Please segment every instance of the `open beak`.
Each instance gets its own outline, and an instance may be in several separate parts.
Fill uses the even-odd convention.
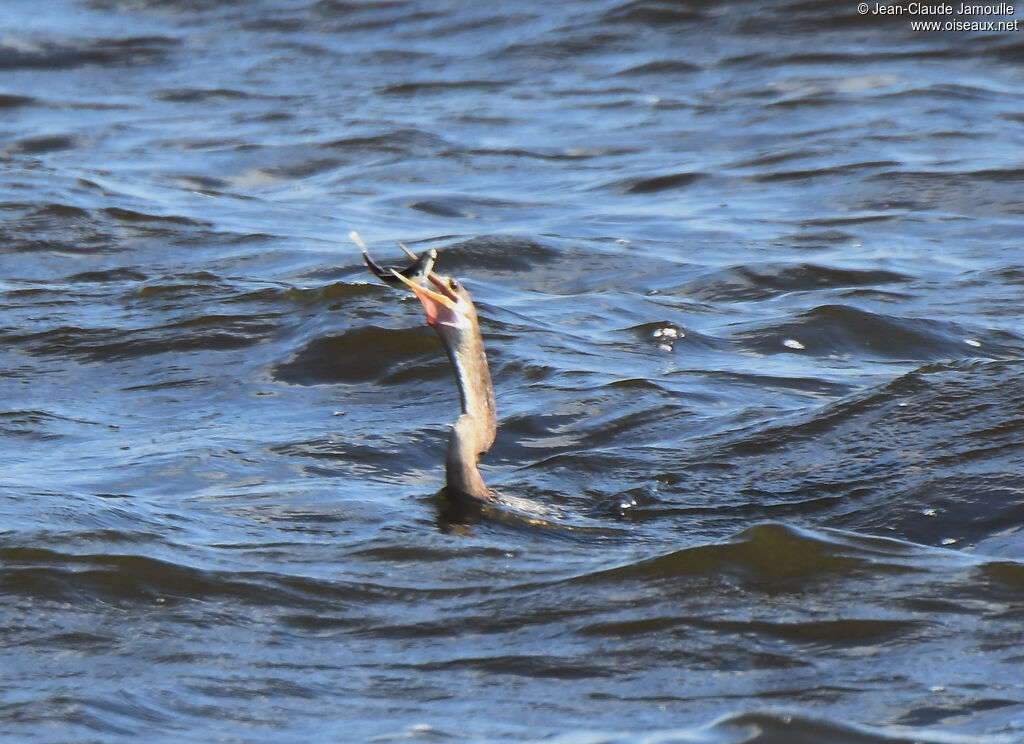
[[[417,297],[423,306],[426,317],[427,323],[433,326],[439,323],[449,324],[452,315],[457,313],[458,304],[454,295],[447,289],[442,281],[432,271],[425,275],[440,291],[436,291],[416,283],[407,278],[402,274],[392,269],[392,275],[409,288]]]
[[[458,325],[460,317],[458,296],[448,287],[448,282],[433,272],[433,266],[437,257],[437,251],[432,248],[418,256],[400,243],[401,248],[415,262],[407,268],[383,267],[377,264],[369,255],[368,250],[357,232],[353,231],[349,237],[361,248],[364,262],[371,272],[382,281],[392,286],[400,287],[405,284],[417,297],[423,306],[428,324],[433,326],[444,325]],[[437,290],[425,285],[428,280]]]

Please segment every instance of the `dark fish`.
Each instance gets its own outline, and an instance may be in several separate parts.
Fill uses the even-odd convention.
[[[396,267],[383,267],[376,263],[368,254],[368,250],[358,233],[354,231],[349,235],[351,239],[361,248],[364,262],[373,274],[383,281],[393,286],[402,286],[403,282],[394,275],[395,271],[410,281],[421,285],[432,270],[437,257],[437,250],[432,248],[418,256],[401,243],[398,244],[406,254],[414,260],[413,264],[403,269]]]

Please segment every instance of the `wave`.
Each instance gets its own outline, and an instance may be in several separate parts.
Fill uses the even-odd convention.
[[[133,540],[120,540],[122,551],[76,553],[66,548],[44,547],[51,539],[41,534],[37,546],[12,543],[10,533],[0,538],[0,559],[4,560],[3,591],[10,595],[35,596],[66,601],[75,596],[96,601],[149,602],[158,597],[167,603],[218,598],[253,604],[316,612],[353,608],[355,602],[389,602],[417,597],[435,599],[476,594],[503,603],[523,594],[553,596],[582,592],[602,601],[596,593],[641,591],[643,586],[662,587],[671,593],[660,597],[649,595],[643,603],[668,601],[672,594],[693,589],[686,579],[713,582],[721,588],[736,582],[759,594],[822,591],[831,582],[871,582],[903,577],[911,584],[923,586],[954,579],[960,591],[979,580],[975,594],[1008,603],[1024,583],[1024,563],[836,529],[799,527],[778,521],[753,525],[723,540],[679,548],[572,575],[520,580],[510,577],[492,592],[484,584],[474,587],[419,582],[413,574],[388,578],[373,569],[381,581],[351,580],[343,576],[323,578],[273,571],[199,567],[171,557],[185,548],[162,546],[163,559],[123,551]],[[345,549],[352,564],[430,564],[442,559],[445,549],[394,540]],[[759,632],[792,632],[793,636],[848,642],[855,629],[840,621],[842,615],[823,618],[815,631],[808,625],[764,625]],[[928,620],[909,616],[873,625],[865,619],[860,638],[898,633]],[[623,629],[587,618],[584,606],[570,613],[578,632],[589,634],[621,633]],[[451,549],[451,563],[480,560],[490,550],[493,560],[504,557],[499,548],[471,544]],[[537,539],[562,540],[549,521],[532,528],[525,515],[521,522],[504,522],[518,532],[533,529]],[[116,529],[78,535],[81,544],[119,539]],[[597,545],[622,538],[621,530],[593,531],[589,543]],[[149,546],[152,534],[135,535],[134,543]],[[702,621],[683,613],[676,620],[688,623]],[[645,623],[639,607],[630,622]],[[614,615],[619,607],[612,602],[604,610]]]
[[[118,66],[155,64],[163,61],[180,46],[180,41],[170,36],[136,36],[52,41],[35,41],[27,39],[9,39],[0,44],[0,70],[67,70],[88,66]]]
[[[681,742],[692,744],[1013,744],[1017,739],[1009,734],[980,735],[918,728],[912,725],[870,726],[852,725],[848,721],[813,716],[801,711],[761,710],[727,715],[708,725],[693,728],[637,733],[628,732],[616,733],[589,732],[563,734],[550,740],[555,744],[675,744]],[[1013,707],[1012,701],[1000,700],[995,707]]]
[[[847,355],[863,359],[878,359],[908,361],[927,361],[982,356],[993,358],[1016,358],[1024,354],[1024,341],[1005,331],[968,329],[954,322],[896,316],[873,312],[848,305],[820,305],[802,313],[793,322],[779,323],[737,333],[732,336],[744,350],[762,354],[807,353],[818,356]]]
[[[721,577],[727,575],[741,579],[750,586],[765,590],[772,586],[799,585],[812,578],[820,579],[832,575],[851,577],[860,573],[901,572],[913,575],[921,573],[925,568],[941,573],[984,564],[983,560],[952,551],[942,550],[893,539],[867,536],[841,530],[800,528],[787,523],[765,523],[753,526],[722,542],[685,548],[582,577],[579,581],[604,583],[662,580],[689,575]]]
[[[446,368],[436,339],[424,328],[394,330],[372,326],[349,329],[339,335],[320,336],[310,341],[289,360],[276,366],[273,372],[274,379],[291,384],[314,384],[374,382],[384,385],[397,384],[410,375],[421,381],[433,381],[446,379],[450,373]]]
[[[767,300],[788,293],[851,289],[867,287],[895,292],[901,291],[914,278],[906,274],[889,270],[873,268],[864,269],[807,263],[792,264],[748,264],[713,270],[687,283],[664,291],[665,293],[688,297],[707,302],[741,302]]]

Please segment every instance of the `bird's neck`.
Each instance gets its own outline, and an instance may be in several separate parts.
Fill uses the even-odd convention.
[[[477,425],[475,419],[467,414],[462,414],[454,425],[450,436],[446,461],[446,483],[449,494],[456,497],[467,496],[490,501],[492,497],[479,471],[477,463],[480,454],[477,450],[475,429]]]
[[[496,433],[496,409],[492,382],[481,336],[476,323],[463,336],[458,344],[447,347],[459,389],[462,413],[453,427],[449,442],[446,464],[447,487],[476,498],[490,499],[491,495],[479,472],[477,464],[480,454],[487,451],[493,443]]]

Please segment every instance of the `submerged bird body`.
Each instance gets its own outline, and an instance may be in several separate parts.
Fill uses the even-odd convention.
[[[457,501],[468,497],[489,501],[493,498],[478,469],[478,459],[494,442],[497,426],[494,392],[475,307],[467,291],[456,279],[433,273],[433,263],[436,253],[431,251],[420,258],[410,254],[417,262],[407,270],[382,269],[368,255],[358,236],[352,236],[363,250],[365,264],[377,277],[390,284],[404,284],[415,294],[422,304],[428,324],[435,330],[451,362],[460,395],[461,414],[454,424],[450,435],[446,459],[447,496]]]

